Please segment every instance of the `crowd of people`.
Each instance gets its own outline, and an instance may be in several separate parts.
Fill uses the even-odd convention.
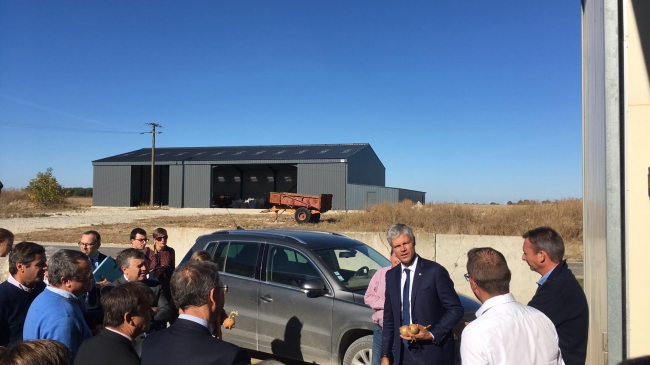
[[[117,253],[117,264],[123,274],[115,280],[95,280],[93,272],[108,257],[100,253],[101,237],[97,231],[85,231],[79,241],[79,250],[61,249],[47,259],[44,247],[34,242],[20,242],[14,246],[12,233],[0,227],[0,257],[8,256],[8,274],[0,286],[0,364],[19,365],[185,364],[239,365],[252,363],[248,352],[221,339],[221,326],[226,317],[224,306],[228,288],[220,279],[218,267],[206,251],[196,251],[188,262],[175,268],[175,251],[167,245],[167,231],[158,227],[153,233],[154,243],[149,246],[146,231],[137,227],[130,233],[131,247]],[[463,327],[460,357],[464,365],[485,364],[586,364],[589,315],[585,294],[564,259],[564,243],[559,234],[550,227],[539,227],[523,234],[522,258],[540,277],[536,294],[527,305],[519,303],[510,292],[511,271],[502,253],[490,247],[474,248],[467,252],[467,282],[481,305],[473,322],[463,324],[464,310],[447,270],[436,262],[420,257],[416,252],[416,238],[411,228],[403,224],[395,224],[387,230],[391,266],[380,270],[373,276],[365,296],[366,304],[376,311],[372,318],[376,325],[373,337],[372,365],[429,365],[458,363],[453,328]],[[401,331],[400,327],[410,325],[410,331]],[[625,364],[644,364],[633,359]]]
[[[153,233],[153,245],[148,245],[147,231],[136,227],[130,234],[131,247],[118,252],[116,262],[123,274],[112,282],[102,277],[96,280],[93,273],[107,257],[100,252],[101,237],[98,231],[85,231],[79,241],[79,250],[60,249],[48,258],[44,247],[34,242],[23,242],[13,245],[14,236],[8,230],[0,229],[0,253],[8,258],[8,276],[0,285],[0,363],[9,365],[62,364],[86,365],[119,364],[180,364],[190,361],[197,364],[243,365],[252,363],[248,352],[234,345],[221,340],[221,325],[226,317],[224,307],[227,288],[220,280],[218,266],[211,259],[203,260],[199,256],[175,269],[175,251],[167,245],[168,236],[165,229],[157,228]]]

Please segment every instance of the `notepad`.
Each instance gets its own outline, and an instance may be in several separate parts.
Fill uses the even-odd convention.
[[[112,257],[108,256],[102,262],[93,272],[94,278],[96,282],[101,282],[103,277],[111,282],[123,275],[121,270],[117,263]]]

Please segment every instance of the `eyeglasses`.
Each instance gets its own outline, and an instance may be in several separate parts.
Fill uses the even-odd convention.
[[[217,286],[216,288],[220,288],[223,289],[223,293],[226,294],[228,291],[228,285],[225,285],[225,284],[221,286]]]
[[[146,238],[141,238],[143,239],[134,239],[134,240],[142,242],[147,242],[150,240]]]
[[[469,275],[470,274],[466,273],[465,272],[464,277],[468,282],[470,277]]]
[[[80,242],[77,244],[81,247],[93,247],[97,245],[94,243],[84,243]]]
[[[155,240],[158,241],[162,241],[163,239],[166,240],[168,239],[168,237],[166,234],[165,236],[161,236],[155,237]]]

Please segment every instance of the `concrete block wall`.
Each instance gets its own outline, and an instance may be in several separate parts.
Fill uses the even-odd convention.
[[[475,298],[468,283],[463,276],[466,272],[467,253],[470,249],[478,247],[491,247],[502,253],[505,257],[512,274],[510,286],[510,291],[520,303],[527,304],[533,296],[537,288],[536,282],[541,276],[535,272],[531,271],[527,263],[522,260],[522,249],[523,241],[522,237],[497,236],[462,235],[449,235],[437,234],[436,239],[436,261],[449,271],[457,291],[470,297]]]
[[[506,258],[509,267],[512,272],[511,291],[519,302],[527,304],[534,294],[537,288],[536,282],[539,278],[538,274],[530,270],[529,266],[521,260],[523,239],[519,237],[466,235],[448,235],[428,233],[416,233],[416,251],[421,257],[438,262],[448,270],[457,291],[470,297],[475,298],[463,276],[466,272],[467,252],[473,247],[491,247],[501,252]],[[176,250],[177,264],[182,259],[194,243],[197,237],[214,232],[214,229],[198,228],[168,228],[168,234],[170,238],[169,244]],[[342,232],[347,236],[365,243],[385,256],[389,256],[390,249],[385,236],[385,232]]]

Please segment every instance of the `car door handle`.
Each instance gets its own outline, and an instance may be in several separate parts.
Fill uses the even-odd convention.
[[[268,303],[273,302],[273,299],[269,296],[263,296],[259,298],[261,299],[261,300]]]

